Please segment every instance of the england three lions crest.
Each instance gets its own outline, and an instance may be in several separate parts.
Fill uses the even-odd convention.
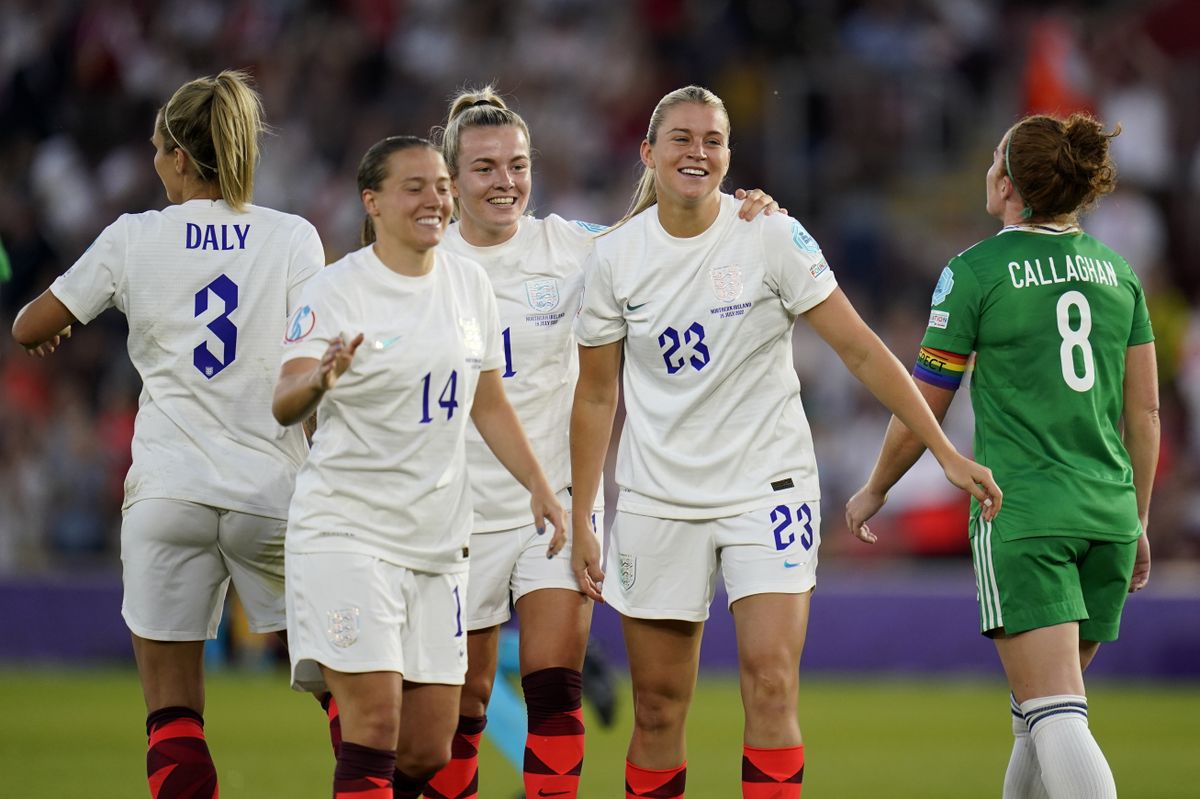
[[[732,302],[740,298],[743,292],[743,272],[741,267],[737,265],[710,268],[710,275],[715,296],[722,302]]]
[[[556,308],[560,302],[560,298],[557,280],[553,278],[542,278],[526,281],[525,285],[528,303],[533,310],[540,313],[548,312]]]

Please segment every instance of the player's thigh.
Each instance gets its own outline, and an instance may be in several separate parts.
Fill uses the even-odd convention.
[[[124,591],[122,614],[131,631],[142,638],[157,641],[194,641],[215,637],[230,575],[218,548],[219,511],[208,506],[172,499],[145,499],[134,503],[124,510],[121,531],[121,554]]]
[[[659,713],[673,706],[677,713],[685,713],[694,693],[698,671],[700,647],[704,623],[666,619],[644,619],[622,616],[622,627],[629,663],[630,674],[635,701],[635,713],[642,715]]]
[[[408,651],[404,648],[403,629],[409,613],[404,592],[409,570],[370,555],[358,553],[289,553],[286,559],[287,628],[293,688],[319,692],[327,689],[321,667],[347,674],[378,672],[404,673]]]
[[[516,603],[519,625],[520,669],[522,676],[548,668],[563,667],[579,671],[582,667],[587,645],[593,602],[573,588],[557,587],[545,587],[524,594]]]
[[[233,511],[224,511],[220,517],[219,545],[239,599],[244,608],[251,631],[258,633],[274,632],[286,629],[284,583],[285,571],[284,544],[286,529],[286,520]]]
[[[459,719],[460,686],[434,683],[420,683],[405,679],[403,687],[400,715],[400,727],[396,752],[414,762],[406,766],[418,765],[427,768],[438,768],[450,758],[452,740]],[[404,770],[404,766],[398,762],[397,766]]]
[[[611,531],[606,563],[603,595],[605,602],[624,616],[640,619],[669,619],[701,623],[707,618],[715,587],[717,560],[713,520],[682,520],[645,516],[618,511]]]
[[[1081,640],[1087,642],[1103,642],[1116,640],[1119,633],[1121,616],[1127,599],[1136,554],[1137,540],[1128,542],[1092,541],[1079,562],[1079,574],[1088,618],[1080,623],[1079,635]]]
[[[758,595],[793,595],[806,594],[814,588],[821,540],[821,510],[819,500],[776,505],[714,521],[717,551],[731,610],[742,599]],[[803,628],[799,632],[803,640]]]

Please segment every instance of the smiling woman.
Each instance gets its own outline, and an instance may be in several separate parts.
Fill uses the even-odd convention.
[[[901,365],[859,317],[841,291],[816,242],[798,222],[779,216],[739,221],[734,198],[719,191],[730,162],[728,117],[721,99],[702,87],[689,86],[666,95],[655,109],[639,153],[645,168],[626,219],[599,238],[585,269],[586,292],[575,326],[581,363],[569,434],[574,494],[572,554],[581,590],[621,612],[635,697],[635,724],[626,767],[627,796],[683,797],[686,773],[684,725],[694,688],[702,630],[721,567],[736,630],[745,720],[742,779],[745,796],[800,797],[805,757],[796,714],[799,669],[820,542],[821,506],[815,459],[790,353],[794,320],[801,314],[869,389],[930,443],[952,482],[984,498],[1000,496],[987,471],[955,452]],[[616,405],[623,357],[627,415],[616,466],[620,500],[609,543],[606,582],[599,545],[588,532],[587,508],[598,490]]]
[[[273,409],[281,424],[295,424],[316,411],[318,422],[310,455],[302,468],[288,516],[286,575],[293,686],[299,690],[331,690],[344,733],[334,776],[334,798],[386,794],[397,799],[417,796],[428,778],[448,761],[467,658],[463,616],[472,514],[464,446],[468,417],[500,461],[531,496],[532,523],[543,530],[548,521],[556,527],[552,550],[565,540],[563,513],[504,394],[498,369],[503,363],[495,303],[486,274],[477,263],[437,249],[452,211],[450,176],[437,148],[416,137],[391,137],[375,144],[361,160],[358,185],[365,214],[362,248],[328,267],[307,287],[286,346]]]

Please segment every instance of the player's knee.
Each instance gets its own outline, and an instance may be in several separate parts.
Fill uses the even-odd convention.
[[[449,763],[451,758],[451,740],[444,741],[425,741],[417,742],[405,747],[397,754],[397,768],[404,773],[416,779],[429,779]]]
[[[469,671],[465,679],[460,699],[460,715],[475,718],[483,716],[489,703],[493,688],[493,678],[485,674],[472,675]]]
[[[752,663],[743,665],[741,677],[742,690],[747,712],[769,713],[793,713],[798,695],[798,670],[778,663]]]
[[[635,723],[643,732],[660,732],[682,727],[686,719],[691,694],[673,689],[668,685],[649,688],[639,687],[636,693],[635,706]]]

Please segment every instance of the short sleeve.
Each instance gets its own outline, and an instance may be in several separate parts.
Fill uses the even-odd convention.
[[[116,307],[124,313],[124,301],[121,294],[124,281],[127,249],[126,217],[123,216],[105,229],[75,263],[52,283],[50,290],[80,323],[87,324],[109,307]]]
[[[290,314],[295,312],[300,301],[303,288],[325,266],[325,255],[323,246],[315,227],[306,221],[298,228],[289,266],[287,307]]]
[[[763,217],[762,241],[766,257],[766,281],[770,289],[779,296],[786,310],[793,315],[803,314],[828,298],[837,287],[837,281],[822,253],[819,245],[798,220],[780,216]]]
[[[601,346],[623,339],[627,333],[626,322],[620,305],[614,293],[611,263],[593,248],[584,265],[584,288],[581,304],[574,326],[578,342],[584,346]]]
[[[1134,346],[1151,342],[1155,339],[1143,288],[1135,278],[1135,292],[1133,317],[1127,346]]]
[[[494,291],[482,268],[479,271],[479,284],[477,288],[481,298],[481,320],[485,333],[485,345],[481,371],[488,371],[501,368],[505,363],[501,339],[501,326]]]
[[[337,297],[330,296],[329,280],[314,279],[307,282],[300,295],[298,306],[289,318],[285,332],[282,362],[303,358],[321,359],[330,342],[342,332]]]
[[[921,346],[967,356],[974,350],[978,332],[980,312],[982,301],[982,289],[973,271],[965,260],[956,255],[943,270],[935,287],[931,301],[931,311]]]

